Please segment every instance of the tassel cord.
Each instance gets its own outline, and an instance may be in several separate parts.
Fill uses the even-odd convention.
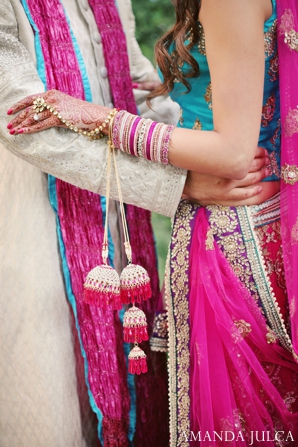
[[[109,127],[109,151],[112,151],[115,173],[116,181],[119,199],[121,217],[124,235],[124,241],[125,251],[129,264],[133,263],[132,262],[132,252],[129,238],[129,234],[127,224],[122,194],[120,183],[119,174],[117,166],[116,158],[115,153],[115,149],[112,143],[112,132],[114,117],[111,120]]]

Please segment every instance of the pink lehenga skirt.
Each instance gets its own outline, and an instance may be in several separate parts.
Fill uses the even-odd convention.
[[[166,281],[168,309],[169,343],[170,442],[171,447],[214,446],[228,445],[232,447],[259,445],[265,447],[298,445],[298,363],[293,359],[282,258],[280,231],[279,195],[258,206],[248,207],[227,207],[214,205],[206,208],[182,201],[174,218]]]

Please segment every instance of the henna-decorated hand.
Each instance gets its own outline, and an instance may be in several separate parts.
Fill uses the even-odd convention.
[[[87,102],[76,98],[56,90],[50,90],[50,91],[28,96],[12,106],[6,114],[11,115],[20,112],[7,126],[11,134],[24,133],[32,133],[41,131],[53,127],[67,127],[57,116],[52,114],[48,109],[38,113],[33,107],[33,103],[37,98],[41,97],[61,115],[63,119],[79,129],[86,131],[91,131],[100,126],[107,117],[111,109],[106,107],[93,104]],[[102,133],[108,133],[108,126]]]

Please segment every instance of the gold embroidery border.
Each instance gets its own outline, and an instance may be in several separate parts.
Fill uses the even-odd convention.
[[[190,433],[190,423],[189,416],[190,410],[189,387],[189,370],[190,364],[189,341],[189,307],[187,298],[189,290],[188,276],[189,260],[189,252],[188,250],[191,238],[191,221],[194,217],[198,206],[185,201],[182,201],[179,206],[173,223],[172,234],[172,241],[167,260],[165,284],[165,293],[168,311],[169,343],[168,349],[169,355],[168,365],[169,373],[169,394],[170,416],[170,447],[189,447],[189,442],[186,435]]]
[[[243,238],[247,253],[251,266],[253,277],[258,289],[259,294],[268,322],[284,348],[294,354],[291,340],[287,332],[284,321],[279,309],[274,292],[271,286],[269,278],[266,270],[264,258],[262,254],[254,227],[249,207],[236,207]]]

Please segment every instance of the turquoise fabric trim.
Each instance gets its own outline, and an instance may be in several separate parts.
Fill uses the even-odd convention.
[[[34,31],[35,38],[34,36],[35,51],[37,60],[37,62],[36,60],[38,74],[42,81],[44,86],[46,87],[46,76],[45,63],[42,51],[41,44],[39,36],[39,31],[32,17],[27,3],[26,0],[21,0],[24,10],[31,25]]]
[[[49,197],[50,203],[56,215],[56,219],[57,233],[62,263],[62,268],[64,276],[66,291],[68,300],[72,308],[74,314],[76,327],[78,334],[79,341],[82,355],[84,360],[84,368],[85,378],[87,386],[90,404],[92,409],[97,416],[98,420],[98,435],[101,443],[103,443],[102,430],[102,424],[103,416],[96,404],[93,396],[91,391],[88,379],[88,363],[86,353],[83,346],[81,336],[80,329],[77,316],[77,310],[75,298],[72,290],[70,272],[67,263],[65,250],[65,246],[63,241],[59,218],[58,213],[58,206],[56,188],[56,178],[50,175],[48,177],[48,187]]]

